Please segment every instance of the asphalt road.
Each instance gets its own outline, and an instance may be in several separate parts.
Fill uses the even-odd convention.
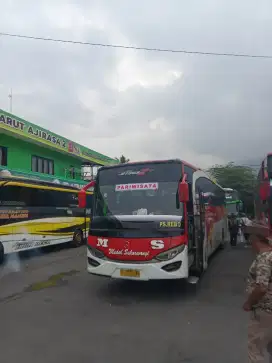
[[[252,251],[239,247],[220,252],[211,260],[209,268],[196,289],[181,282],[145,282],[115,281],[99,277],[89,276],[86,272],[85,246],[79,249],[63,249],[29,258],[13,259],[5,266],[0,268],[0,363],[28,362],[49,363],[137,363],[141,362],[156,363],[176,363],[180,362],[201,363],[237,363],[246,362],[246,353],[247,315],[241,308],[244,296],[244,281],[252,256]]]

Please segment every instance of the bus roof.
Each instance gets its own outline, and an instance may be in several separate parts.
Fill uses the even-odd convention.
[[[35,185],[45,186],[55,188],[59,188],[63,189],[79,191],[79,189],[75,187],[68,185],[59,184],[55,183],[42,181],[29,178],[28,178],[8,176],[6,177],[0,177],[0,183],[3,182],[17,182]]]
[[[194,166],[187,162],[180,159],[166,159],[162,160],[150,160],[146,161],[128,162],[123,164],[109,165],[100,167],[99,170],[115,168],[128,166],[130,165],[134,166],[133,165],[152,164],[171,163],[178,163],[186,165],[194,169],[195,170],[201,170],[201,169]]]

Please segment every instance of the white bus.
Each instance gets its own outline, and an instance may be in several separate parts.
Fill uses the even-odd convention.
[[[164,279],[179,279],[191,277],[190,281],[194,283],[208,266],[208,259],[217,248],[222,247],[229,238],[224,189],[214,182],[202,171],[181,160],[167,160],[121,164],[116,166],[101,167],[98,172],[96,180],[81,190],[79,197],[79,207],[85,207],[85,192],[90,187],[94,187],[94,200],[87,246],[88,273],[100,275],[116,278],[141,280]]]
[[[78,208],[78,197],[79,189],[68,186],[58,185],[52,183],[44,182],[22,178],[10,177],[6,177],[0,178],[0,262],[3,262],[5,255],[16,252],[63,243],[69,242],[76,247],[82,245],[86,239],[86,230],[88,229],[90,218],[86,218],[85,210]],[[91,209],[92,197],[92,193],[88,191],[87,200],[87,207]]]

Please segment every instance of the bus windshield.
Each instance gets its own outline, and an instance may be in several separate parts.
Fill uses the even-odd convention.
[[[115,189],[115,186],[110,185],[100,186],[97,196],[94,214],[98,216],[111,215],[168,215],[182,215],[182,206],[179,202],[178,197],[178,183],[170,182],[164,182],[160,184],[158,189],[134,190],[119,191]]]
[[[239,201],[239,196],[237,191],[233,190],[225,190],[225,196],[227,204],[229,202]]]
[[[228,215],[233,214],[237,214],[238,212],[237,208],[237,204],[238,202],[236,203],[230,203],[226,205],[227,207],[227,209]]]
[[[118,168],[106,169],[99,172],[97,185],[95,194],[96,196],[94,211],[94,216],[121,215],[182,215],[182,204],[179,203],[178,194],[178,186],[181,176],[181,164],[174,163],[168,164],[154,164],[144,165],[129,165]]]

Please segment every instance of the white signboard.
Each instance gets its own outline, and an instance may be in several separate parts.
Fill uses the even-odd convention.
[[[123,184],[119,184],[115,186],[115,191],[123,191],[142,190],[158,190],[158,186],[159,186],[157,182],[154,182],[150,183],[139,183]]]

